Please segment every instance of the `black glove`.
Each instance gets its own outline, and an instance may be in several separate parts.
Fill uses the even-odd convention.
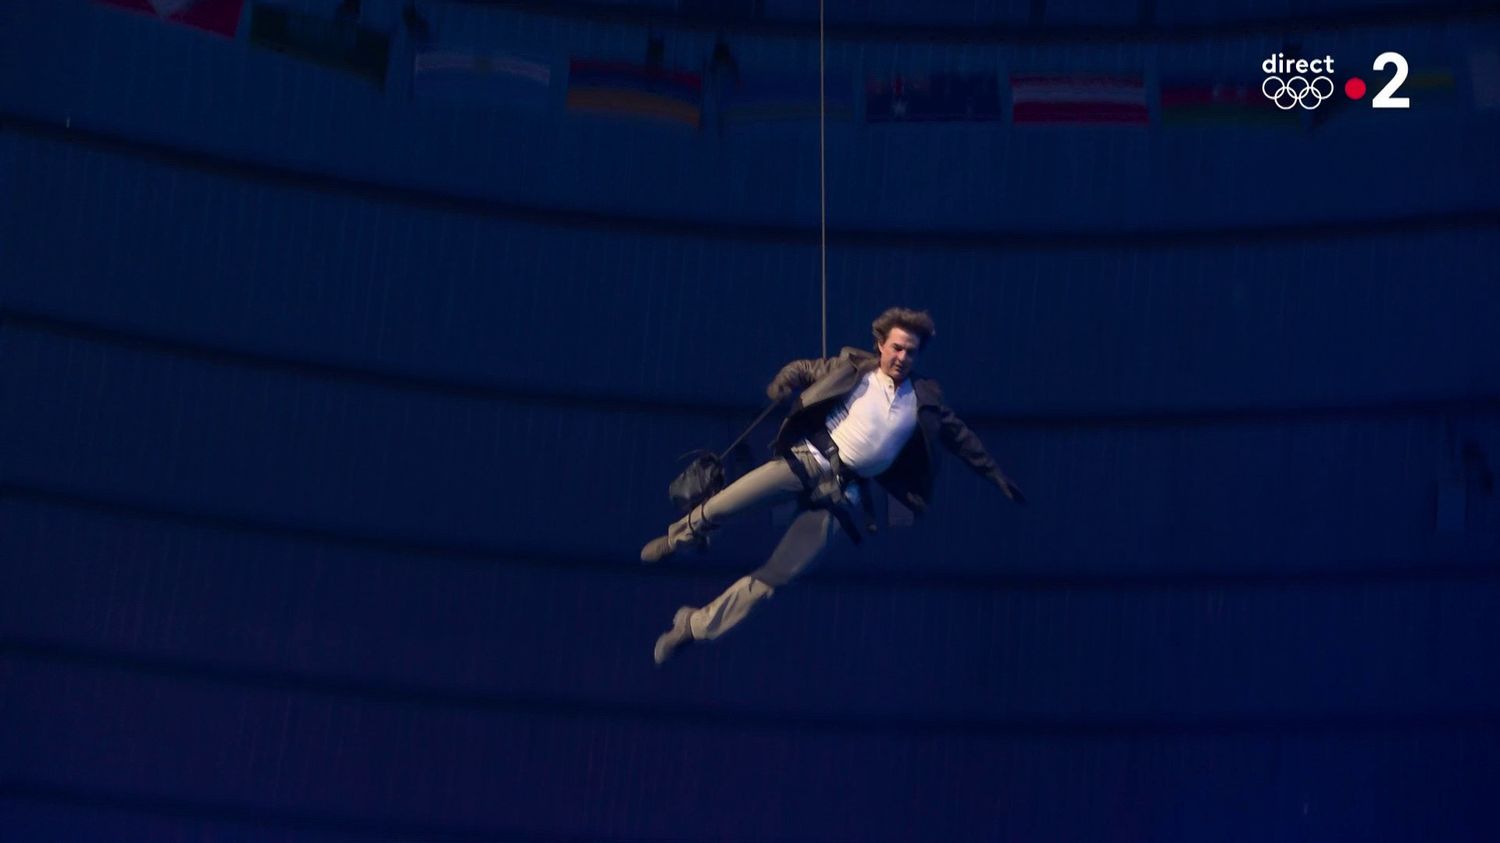
[[[992,479],[1005,495],[1014,502],[1020,505],[1025,505],[1027,501],[1021,490],[1011,481],[1003,475],[996,474],[992,476]]]

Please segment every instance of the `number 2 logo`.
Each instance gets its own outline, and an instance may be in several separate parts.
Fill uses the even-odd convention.
[[[1409,108],[1409,98],[1392,96],[1405,81],[1409,73],[1407,61],[1400,53],[1389,51],[1381,54],[1376,58],[1373,67],[1374,71],[1383,71],[1387,66],[1394,65],[1396,73],[1372,100],[1370,105],[1374,108]]]

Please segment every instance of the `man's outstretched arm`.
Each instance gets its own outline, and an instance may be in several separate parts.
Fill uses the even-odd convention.
[[[952,452],[963,460],[974,471],[994,483],[1015,503],[1024,504],[1026,499],[1023,493],[999,467],[988,452],[979,437],[944,403],[939,395],[940,430],[943,443]]]

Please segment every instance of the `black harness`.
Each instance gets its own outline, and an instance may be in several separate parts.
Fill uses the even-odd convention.
[[[830,477],[825,480],[811,476],[801,462],[790,451],[783,456],[804,487],[803,505],[807,508],[827,508],[856,545],[862,541],[862,535],[852,513],[845,490],[852,485],[859,489],[861,508],[865,517],[865,530],[872,533],[877,531],[873,496],[868,480],[843,463],[837,445],[825,427],[819,426],[808,433],[806,439],[828,462],[831,468]]]

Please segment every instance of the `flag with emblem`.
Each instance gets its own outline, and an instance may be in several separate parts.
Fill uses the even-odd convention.
[[[1003,115],[998,88],[998,78],[994,73],[939,73],[869,78],[866,85],[866,121],[873,123],[912,122],[951,122],[1000,120]]]

